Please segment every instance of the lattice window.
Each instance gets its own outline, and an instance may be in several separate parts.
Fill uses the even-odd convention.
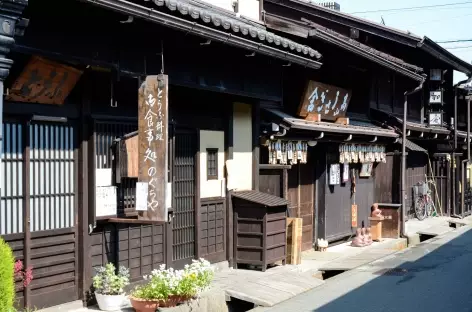
[[[207,156],[207,180],[217,180],[218,178],[218,149],[214,148],[208,148],[206,152]]]
[[[75,224],[75,188],[74,127],[66,125],[33,124],[29,126],[30,168],[30,175],[29,179],[30,187],[30,203],[31,231],[39,231],[73,227]]]
[[[0,165],[0,235],[19,233],[23,232],[23,141],[23,126],[20,124],[9,123],[5,122],[3,125],[3,139],[0,154],[2,161]]]

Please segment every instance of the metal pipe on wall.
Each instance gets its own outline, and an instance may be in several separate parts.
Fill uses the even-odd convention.
[[[461,189],[461,205],[460,209],[461,211],[460,216],[456,214],[457,206],[456,208],[457,199],[457,189],[459,182],[464,186],[464,160],[461,163],[461,169],[462,173],[461,177],[456,173],[456,169],[453,165],[452,168],[453,181],[452,212],[451,217],[461,218],[463,217],[464,205],[465,198],[464,197],[464,193]],[[454,129],[454,150],[452,154],[451,160],[452,164],[456,163],[456,154],[458,147],[457,138],[458,108],[457,109],[458,101],[458,90],[461,84],[470,82],[472,79],[470,76],[468,79],[461,81],[454,85]],[[468,153],[467,162],[470,158],[470,100],[468,100],[467,111],[468,118],[467,119],[467,147]]]
[[[406,91],[404,94],[403,120],[402,131],[402,155],[401,168],[402,166],[401,173],[401,228],[400,233],[402,237],[405,233],[405,223],[406,219],[405,212],[407,194],[406,185],[406,142],[407,126],[407,122],[408,96],[413,94],[423,89],[424,79],[416,88],[410,91]]]

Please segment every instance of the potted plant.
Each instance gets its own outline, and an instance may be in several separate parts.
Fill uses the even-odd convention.
[[[213,277],[213,269],[208,261],[202,259],[198,260],[194,260],[191,265],[186,265],[184,270],[174,270],[173,268],[165,269],[165,265],[161,265],[158,270],[153,270],[149,276],[143,276],[147,282],[143,285],[137,287],[130,297],[131,304],[135,308],[137,312],[153,312],[159,307],[171,307],[196,297],[200,292],[210,285]]]
[[[117,275],[115,267],[112,263],[108,263],[105,267],[100,267],[96,269],[96,274],[93,278],[93,284],[95,296],[100,310],[107,311],[115,311],[120,310],[121,307],[125,298],[124,288],[129,284],[129,270],[121,265]]]

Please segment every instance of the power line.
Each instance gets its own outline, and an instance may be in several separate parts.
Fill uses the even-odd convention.
[[[448,47],[445,49],[449,50],[462,49],[468,48],[472,48],[472,45],[467,45],[469,46],[458,46]]]
[[[385,12],[398,11],[413,10],[424,9],[435,8],[439,7],[452,6],[472,3],[472,1],[468,1],[464,2],[461,2],[445,4],[432,5],[422,6],[412,7],[396,8],[379,10],[365,11],[352,12],[349,14],[355,14],[374,13]]]
[[[460,39],[458,40],[454,40],[440,41],[436,41],[436,43],[452,43],[467,42],[472,42],[472,39]]]

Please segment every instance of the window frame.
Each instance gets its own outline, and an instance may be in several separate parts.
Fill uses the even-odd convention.
[[[207,176],[207,180],[218,180],[218,148],[206,148],[206,164]],[[210,174],[210,165],[209,167],[210,161],[210,156],[209,158],[210,153],[215,154],[215,174]]]

